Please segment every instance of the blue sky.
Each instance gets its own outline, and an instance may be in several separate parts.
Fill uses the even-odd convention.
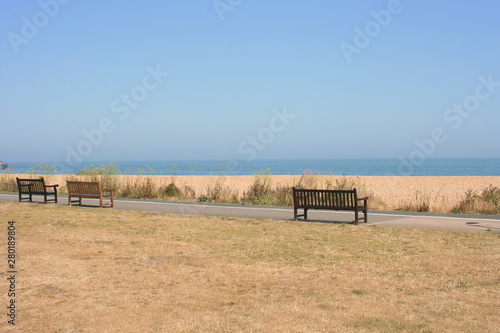
[[[55,0],[25,1],[3,0],[0,15],[0,158],[6,162],[25,161],[64,161],[75,164],[91,161],[225,159],[246,160],[280,158],[376,158],[407,159],[417,164],[427,158],[456,157],[499,157],[500,127],[500,2],[407,0],[375,1],[280,0],[86,1]]]

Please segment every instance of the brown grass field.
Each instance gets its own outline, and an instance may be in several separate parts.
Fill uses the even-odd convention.
[[[5,314],[7,304],[7,221],[16,221],[17,280],[16,291],[16,326],[9,325],[5,315],[0,323],[0,331],[5,332],[476,332],[499,332],[500,323],[500,235],[490,233],[469,233],[401,228],[359,227],[348,225],[148,213],[96,208],[4,202],[0,202],[1,231],[0,251],[4,253],[0,265],[0,301]]]

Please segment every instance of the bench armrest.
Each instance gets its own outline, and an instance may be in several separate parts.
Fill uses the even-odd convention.
[[[363,201],[363,205],[366,206],[367,206],[367,202],[369,197],[367,196],[368,197],[357,198],[358,203],[359,201]]]
[[[102,191],[112,192],[116,190],[114,189],[102,189]]]
[[[54,185],[45,185],[45,187],[54,187],[55,188],[59,186],[60,185],[56,184]]]

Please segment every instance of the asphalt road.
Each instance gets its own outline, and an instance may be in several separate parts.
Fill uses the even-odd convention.
[[[186,214],[216,216],[237,217],[261,219],[293,220],[293,208],[287,207],[253,206],[232,205],[224,204],[194,203],[165,201],[122,199],[115,199],[115,209],[178,214]],[[468,216],[452,214],[431,214],[392,212],[369,211],[368,216],[368,223],[360,222],[359,226],[363,227],[373,225],[391,227],[402,227],[436,229],[442,229],[456,231],[481,232],[489,232],[500,233],[500,216]],[[309,210],[307,223],[351,223],[354,219],[354,212],[314,210]],[[0,193],[0,201],[18,201],[18,195],[10,193]],[[98,206],[98,201],[93,199],[84,199],[83,204],[87,206]],[[58,204],[67,206],[67,197],[59,196]],[[43,196],[34,196],[35,202],[43,202]]]

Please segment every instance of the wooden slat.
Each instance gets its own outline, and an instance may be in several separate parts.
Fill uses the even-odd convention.
[[[361,219],[367,222],[367,203],[368,197],[357,200],[357,189],[349,190],[322,190],[300,189],[293,188],[294,212],[295,219],[300,216],[304,216],[304,219],[307,219],[307,209],[350,210],[355,211],[355,223],[358,223],[358,220]],[[304,209],[304,214],[299,216],[296,210],[300,208]],[[364,212],[364,217],[359,218],[358,211]],[[363,200],[363,205],[358,205],[358,200]]]
[[[103,194],[100,182],[89,182],[71,181],[67,181],[68,199],[68,204],[77,201],[72,201],[71,198],[89,198],[94,198],[100,200],[100,206],[107,205],[114,207],[113,198],[113,192],[108,190],[103,190],[111,193],[107,194]],[[102,198],[110,199],[110,203],[103,204]]]
[[[354,208],[356,205],[357,198],[355,190],[321,190],[299,189],[294,189],[294,203],[299,206],[329,207],[350,208]]]

